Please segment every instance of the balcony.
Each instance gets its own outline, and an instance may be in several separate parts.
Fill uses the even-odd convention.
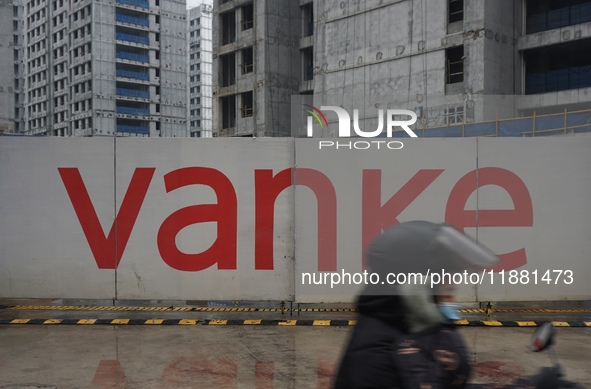
[[[118,124],[116,130],[117,132],[126,133],[143,134],[148,135],[149,133],[149,127],[140,126],[132,125],[126,125]]]
[[[149,38],[147,37],[138,36],[124,33],[116,32],[116,40],[123,41],[140,44],[145,45],[149,45]]]
[[[148,99],[150,98],[150,94],[149,91],[138,90],[123,88],[117,88],[115,93],[119,96],[126,97],[130,97]]]
[[[125,52],[116,52],[116,58],[119,59],[132,61],[144,63],[149,63],[149,55],[131,53]]]
[[[141,108],[128,107],[116,106],[116,113],[118,114],[134,116],[150,116],[150,111],[149,109]]]
[[[149,74],[145,73],[127,70],[117,69],[116,72],[116,76],[126,78],[139,80],[144,81],[149,81]]]
[[[576,89],[587,88],[591,87],[591,61],[587,54],[591,38],[588,38],[559,44],[547,46],[530,50],[524,51],[523,55],[525,64],[525,94],[536,94]]]
[[[591,87],[591,65],[589,66],[582,66],[562,69],[550,70],[543,72],[526,74],[526,94],[536,94]]]
[[[130,16],[120,14],[116,14],[115,17],[116,22],[117,22],[134,25],[145,27],[149,27],[149,20],[147,19]]]
[[[564,2],[561,0],[553,0],[535,1],[529,0],[527,4],[526,33],[531,34],[554,29],[590,22],[591,20],[591,2]]]
[[[145,0],[117,0],[116,3],[119,4],[132,6],[147,9],[149,9],[149,2]]]
[[[60,122],[53,125],[52,127],[54,130],[57,129],[67,128],[69,124],[67,121],[62,121],[64,122]]]

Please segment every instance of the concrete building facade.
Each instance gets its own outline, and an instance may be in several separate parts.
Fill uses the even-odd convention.
[[[15,43],[18,43],[18,37],[13,36],[14,24],[14,19],[17,14],[17,8],[14,7],[12,0],[0,0],[0,49],[4,55],[0,55],[0,134],[5,133],[14,133],[14,91],[15,83],[14,76],[14,63]]]
[[[213,33],[214,61],[214,136],[290,136],[289,121],[290,97],[298,91],[300,76],[299,52],[300,26],[300,6],[298,1],[274,0],[214,0],[214,29]]]
[[[212,34],[212,6],[208,4],[202,4],[188,10],[189,36],[189,101],[189,132],[191,137],[212,137],[212,129],[213,125],[212,118],[213,69]]]
[[[19,59],[18,128],[20,132],[31,135],[70,136],[148,136],[177,137],[188,136],[187,125],[186,79],[187,75],[187,38],[185,1],[176,0],[18,0],[23,11],[21,19],[22,50]]]
[[[348,2],[326,0],[315,2],[317,35],[314,39],[314,104],[341,105],[349,109],[357,108],[366,112],[363,116],[374,126],[376,107],[413,109],[422,120],[416,127],[438,127],[463,122],[476,122],[527,115],[569,111],[591,107],[591,56],[587,55],[591,48],[591,1],[521,0],[495,2],[480,0]]]
[[[227,112],[241,112],[231,104],[241,107],[241,93],[251,87],[255,90],[254,119],[258,135],[284,135],[284,131],[268,131],[268,126],[276,127],[277,121],[265,115],[271,107],[278,107],[273,116],[286,117],[290,111],[283,108],[289,94],[312,95],[313,106],[330,105],[359,110],[359,121],[368,127],[377,126],[376,112],[380,109],[410,109],[420,118],[416,128],[428,128],[530,115],[571,111],[591,108],[591,0],[514,0],[508,1],[462,0],[324,0],[275,0],[272,6],[263,1],[254,3],[255,37],[251,40],[230,30],[240,26],[242,8],[247,1],[235,0],[218,0],[215,4],[214,42],[219,44],[218,58],[214,62],[215,73],[222,78],[214,100],[214,111],[219,119],[213,123],[220,136],[252,133],[250,124],[224,118]],[[239,58],[241,49],[253,41],[257,50],[253,58],[254,80],[238,80],[228,83],[226,55],[233,53]],[[276,91],[268,86],[282,86],[282,93],[268,93],[264,97],[260,90]],[[225,33],[237,38],[224,45]]]

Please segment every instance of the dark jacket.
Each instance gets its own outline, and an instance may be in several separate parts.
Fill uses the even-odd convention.
[[[367,284],[357,301],[358,320],[343,356],[334,383],[334,389],[432,389],[465,388],[470,372],[468,354],[461,336],[439,311],[433,296],[437,291],[422,283],[389,285],[383,283]],[[423,221],[410,221],[391,227],[374,240],[367,250],[367,263],[371,272],[379,274],[383,281],[389,273],[426,273],[444,269],[448,272],[461,272],[471,265],[490,269],[497,261],[496,256],[477,242],[446,226]],[[556,372],[548,370],[529,379],[521,379],[512,385],[501,385],[503,389],[516,388],[546,388],[555,389],[559,386]],[[499,387],[492,383],[476,387],[481,388]]]
[[[358,303],[359,318],[341,362],[334,384],[334,389],[387,388],[427,388],[431,389],[446,388],[461,388],[465,386],[470,370],[466,349],[460,336],[451,325],[440,324],[416,334],[409,334],[404,314],[404,307],[400,296],[360,296]]]

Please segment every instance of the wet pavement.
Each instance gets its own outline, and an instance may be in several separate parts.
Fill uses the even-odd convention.
[[[140,325],[28,325],[13,324],[0,325],[0,388],[200,388],[204,387],[227,388],[330,388],[331,381],[352,326],[198,325],[204,320],[292,320],[344,320],[355,319],[355,313],[350,311],[324,312],[252,311],[233,312],[229,311],[206,312],[188,311],[128,311],[9,309],[0,309],[0,318],[72,318],[189,319],[193,325],[160,326]],[[534,374],[540,367],[551,365],[549,353],[530,353],[526,347],[535,328],[485,327],[459,327],[471,351],[471,358],[476,370],[472,383],[508,383],[520,376]],[[591,388],[591,327],[557,328],[556,353],[566,372],[566,378]],[[557,312],[551,313],[529,312],[493,313],[492,320],[540,320],[591,322],[591,314],[587,312]],[[486,316],[480,313],[466,313],[470,320],[486,320]],[[36,302],[37,306],[47,303]]]

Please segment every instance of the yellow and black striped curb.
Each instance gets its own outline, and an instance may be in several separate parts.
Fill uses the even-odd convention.
[[[302,308],[298,309],[294,308],[263,308],[241,307],[141,307],[119,306],[39,306],[22,305],[18,306],[0,306],[0,309],[19,310],[62,310],[85,311],[136,311],[185,312],[356,312],[355,308]]]
[[[205,320],[189,319],[78,319],[71,318],[63,319],[55,319],[36,318],[0,319],[0,325],[14,324],[27,325],[144,325],[248,325],[294,326],[337,326],[339,327],[356,325],[357,320],[265,320],[261,319],[253,320],[231,320],[209,319]],[[486,321],[479,321],[459,320],[453,324],[460,326],[501,327],[537,327],[544,323],[544,321],[498,321],[494,320]],[[561,322],[563,321],[551,321],[555,327],[591,327],[591,322],[579,321]]]
[[[459,311],[463,313],[524,313],[591,313],[591,309],[487,309],[460,309]]]
[[[143,307],[121,306],[53,306],[41,305],[37,306],[29,305],[5,306],[0,305],[0,309],[19,310],[54,310],[65,311],[69,310],[76,311],[134,311],[189,312],[349,312],[354,313],[358,311],[354,308],[264,308],[242,307]],[[488,309],[466,309],[459,309],[463,313],[564,313],[591,313],[591,309]]]
[[[189,319],[92,319],[0,319],[0,324],[14,324],[67,325],[198,325],[264,325],[287,326],[351,326],[356,324],[356,320],[251,320],[217,320],[209,319],[205,320]]]

